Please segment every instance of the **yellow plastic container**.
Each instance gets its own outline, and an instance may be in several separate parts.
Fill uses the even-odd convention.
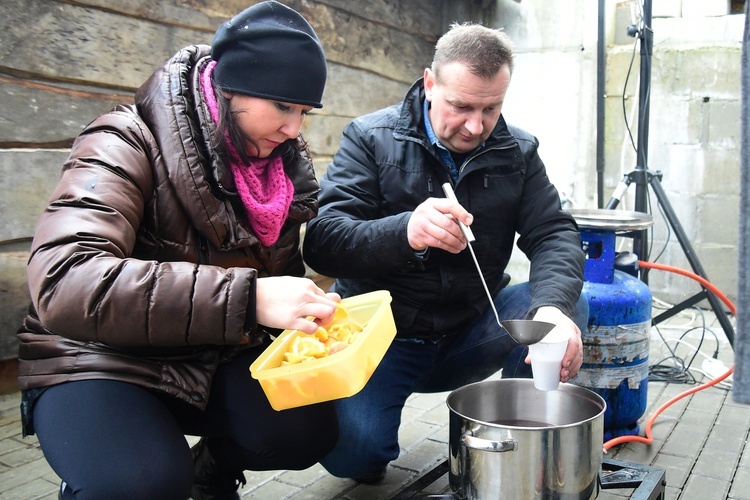
[[[365,326],[350,347],[331,355],[295,364],[281,365],[284,355],[289,349],[296,336],[308,334],[294,330],[284,330],[250,367],[251,375],[259,381],[272,407],[277,411],[352,396],[363,388],[381,360],[396,334],[396,329],[390,305],[391,297],[388,291],[381,290],[342,299],[352,319]]]

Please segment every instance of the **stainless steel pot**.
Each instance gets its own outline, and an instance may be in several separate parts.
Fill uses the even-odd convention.
[[[471,384],[451,392],[446,400],[449,408],[450,486],[457,498],[486,500],[509,499],[593,499],[598,495],[600,486],[598,478],[603,456],[603,419],[606,403],[599,395],[587,389],[570,384],[561,384],[556,391],[537,391],[531,379],[502,379]]]

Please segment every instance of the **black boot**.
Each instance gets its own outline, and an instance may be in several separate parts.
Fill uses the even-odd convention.
[[[246,481],[242,471],[232,471],[223,467],[213,458],[209,452],[206,438],[202,438],[191,450],[193,456],[195,476],[191,494],[194,500],[222,500],[239,499],[240,497],[237,491],[240,485],[245,485]]]

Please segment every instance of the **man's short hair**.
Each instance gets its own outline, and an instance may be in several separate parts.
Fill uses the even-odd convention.
[[[506,33],[499,29],[493,29],[478,24],[470,23],[459,24],[455,23],[450,26],[450,30],[440,37],[437,43],[431,69],[439,81],[440,68],[448,63],[459,62],[465,64],[474,75],[489,79],[496,75],[504,65],[507,65],[512,75],[514,52],[512,42]]]

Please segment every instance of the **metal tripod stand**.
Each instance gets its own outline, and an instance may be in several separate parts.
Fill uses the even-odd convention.
[[[651,29],[652,13],[651,0],[643,0],[643,28],[637,33],[640,40],[640,76],[637,142],[637,161],[635,170],[626,174],[605,208],[614,209],[631,183],[636,183],[635,202],[635,211],[648,213],[648,189],[651,188],[694,273],[709,281],[703,268],[667,197],[661,183],[661,173],[648,171],[648,132],[650,97],[651,61],[653,49],[653,33]],[[656,325],[685,309],[695,305],[704,299],[708,301],[731,345],[734,346],[734,330],[721,303],[715,294],[703,287],[701,291],[653,318],[652,324]],[[644,261],[648,261],[648,236],[645,230],[633,237],[633,251]],[[640,277],[647,284],[647,274]]]

